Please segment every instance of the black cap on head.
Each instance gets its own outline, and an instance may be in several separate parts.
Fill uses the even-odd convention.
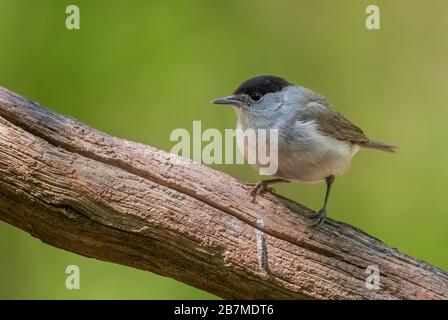
[[[281,78],[275,76],[267,75],[262,75],[250,79],[244,82],[234,91],[234,95],[241,94],[247,94],[251,96],[256,92],[264,95],[268,93],[281,91],[285,87],[292,85],[292,84]]]

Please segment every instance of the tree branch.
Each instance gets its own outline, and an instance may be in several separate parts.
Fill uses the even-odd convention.
[[[0,219],[26,231],[50,245],[86,256],[134,267],[170,277],[225,298],[252,299],[448,299],[448,274],[421,261],[403,254],[351,226],[330,219],[320,228],[308,228],[304,220],[311,210],[281,197],[266,193],[257,198],[257,203],[252,203],[248,186],[221,172],[151,147],[109,136],[67,117],[58,114],[0,87]],[[380,273],[380,290],[366,289],[367,266],[378,266]]]

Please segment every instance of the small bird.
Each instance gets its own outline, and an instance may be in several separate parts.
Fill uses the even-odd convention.
[[[336,111],[325,97],[309,89],[295,85],[279,77],[268,75],[262,75],[250,79],[239,85],[232,95],[222,98],[215,99],[211,103],[233,106],[237,116],[237,128],[243,130],[278,129],[278,169],[275,175],[276,179],[263,180],[254,185],[250,192],[254,201],[257,194],[265,190],[269,190],[268,186],[274,183],[296,181],[312,183],[326,182],[326,191],[323,205],[321,209],[309,218],[312,226],[320,225],[325,221],[327,214],[326,210],[329,197],[336,174],[341,173],[349,167],[352,158],[360,148],[369,148],[389,152],[397,150],[395,146],[371,140],[364,134],[362,130]],[[244,152],[244,141],[237,141],[240,150],[247,159],[247,152]],[[259,169],[260,165],[256,162],[252,167]]]

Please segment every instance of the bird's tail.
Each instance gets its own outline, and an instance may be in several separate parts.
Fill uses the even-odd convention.
[[[387,152],[394,153],[398,148],[397,146],[391,145],[376,141],[369,141],[362,144],[361,145],[362,147],[379,150]]]

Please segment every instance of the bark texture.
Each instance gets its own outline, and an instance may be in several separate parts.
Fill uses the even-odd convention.
[[[146,270],[176,279],[224,298],[245,299],[448,299],[448,274],[424,262],[401,253],[378,240],[349,225],[329,219],[320,228],[309,228],[303,219],[313,212],[298,203],[267,193],[259,196],[257,203],[252,203],[247,185],[223,173],[152,147],[109,136],[72,119],[58,114],[0,87],[0,219],[26,231],[50,245],[86,256]],[[380,288],[372,291],[366,288],[367,266],[377,266],[380,271]]]

